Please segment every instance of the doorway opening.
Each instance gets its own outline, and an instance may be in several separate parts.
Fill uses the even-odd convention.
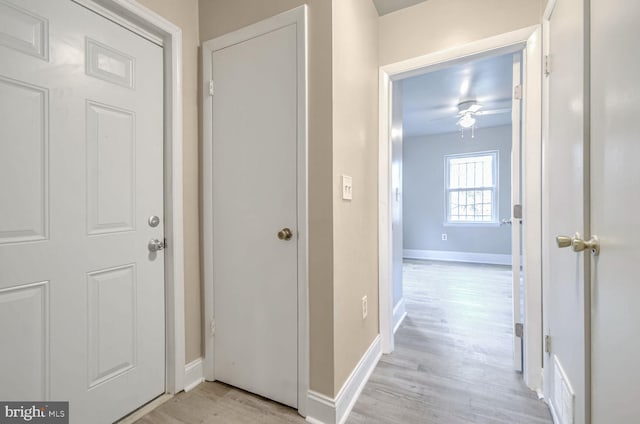
[[[464,61],[395,81],[392,105],[392,229],[394,330],[398,328],[406,307],[403,268],[409,275],[411,292],[409,298],[415,303],[421,290],[415,284],[422,285],[425,303],[438,298],[437,310],[464,304],[464,309],[453,308],[452,312],[466,316],[481,314],[490,319],[469,321],[464,325],[473,327],[476,334],[489,330],[492,334],[490,350],[497,349],[512,352],[503,364],[522,372],[522,334],[511,330],[522,326],[521,253],[520,143],[521,139],[521,73],[522,51]],[[427,271],[433,261],[494,265],[498,274],[483,280],[483,267],[442,267],[444,275]],[[446,270],[460,273],[458,278],[446,278]],[[504,307],[512,314],[498,312]],[[437,287],[444,280],[448,286]],[[474,312],[474,305],[483,307]]]
[[[394,332],[406,311],[408,302],[402,300],[402,277],[403,259],[407,259],[408,273],[419,273],[435,266],[455,272],[456,262],[477,263],[491,265],[463,265],[471,274],[484,272],[483,267],[507,274],[510,284],[505,295],[511,309],[505,329],[513,363],[512,368],[522,372],[525,383],[533,390],[540,390],[541,381],[540,192],[540,65],[539,27],[533,27],[382,67],[380,77],[380,321],[383,350],[387,354],[394,350]],[[412,104],[415,93],[431,78],[432,94],[425,105]],[[498,78],[500,62],[507,77]],[[455,86],[455,92],[446,90],[447,84]],[[499,80],[506,82],[501,95]],[[411,227],[402,231],[403,223]],[[482,81],[482,73],[490,76]]]

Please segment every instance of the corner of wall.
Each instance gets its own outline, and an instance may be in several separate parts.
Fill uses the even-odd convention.
[[[308,148],[309,162],[309,208],[309,287],[310,363],[310,389],[318,393],[333,396],[335,376],[334,349],[334,304],[333,299],[334,281],[333,192],[332,174],[333,164],[333,99],[332,50],[333,6],[331,1],[323,0],[308,0],[309,10],[309,32],[308,36],[309,50],[309,76],[308,80],[309,100],[309,144]]]
[[[378,224],[377,215],[378,123],[377,97],[378,81],[378,14],[372,2],[359,0],[332,0],[332,61],[333,125],[332,130],[333,152],[332,175],[333,221],[333,239],[334,367],[334,381],[333,394],[338,393],[364,353],[378,334],[378,263],[377,240]],[[351,176],[353,183],[353,200],[342,199],[341,175]],[[367,316],[363,318],[362,305],[365,295],[369,306]]]

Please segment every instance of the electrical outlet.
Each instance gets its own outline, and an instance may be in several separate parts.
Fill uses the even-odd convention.
[[[442,241],[447,241],[447,235],[448,234],[444,233],[442,235]]]
[[[362,299],[362,319],[365,320],[368,314],[368,302],[366,294]]]

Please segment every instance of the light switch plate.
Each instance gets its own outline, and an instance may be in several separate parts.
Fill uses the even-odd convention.
[[[353,191],[352,182],[352,176],[342,175],[342,199],[345,200],[352,200]]]

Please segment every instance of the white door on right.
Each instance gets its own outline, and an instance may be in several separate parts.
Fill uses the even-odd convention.
[[[638,303],[640,296],[640,279],[638,275],[638,264],[640,260],[640,226],[638,219],[640,176],[640,141],[640,121],[637,116],[640,106],[640,86],[638,79],[640,28],[637,21],[640,16],[640,3],[636,0],[591,0],[591,117],[591,216],[592,232],[601,237],[602,252],[594,262],[592,282],[592,424],[630,424],[640,422],[640,399],[637,385],[640,380],[640,310]]]
[[[584,279],[590,260],[588,252],[575,253],[571,247],[559,249],[556,244],[556,236],[573,236],[577,232],[583,238],[587,229],[588,208],[586,208],[585,165],[589,154],[585,147],[585,83],[584,0],[551,0],[545,18],[545,53],[549,58],[550,67],[546,69],[544,80],[545,94],[545,134],[543,148],[543,247],[544,332],[550,342],[548,352],[544,354],[544,394],[550,404],[556,424],[584,424],[588,422],[587,337],[589,291]]]

